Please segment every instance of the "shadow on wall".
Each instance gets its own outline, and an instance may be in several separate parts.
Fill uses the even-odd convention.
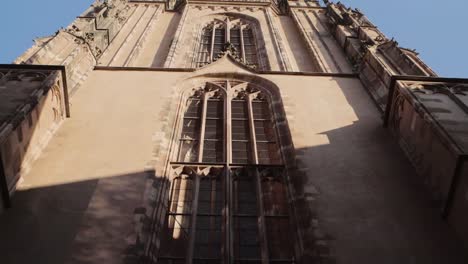
[[[450,228],[440,217],[440,213],[429,198],[430,196],[418,182],[414,170],[388,132],[382,128],[380,118],[368,108],[373,107],[366,93],[353,91],[354,87],[341,90],[359,119],[354,124],[321,133],[328,138],[328,144],[296,149],[299,170],[306,172],[302,183],[312,214],[301,215],[301,220],[317,229],[314,236],[306,244],[308,253],[327,258],[336,259],[336,263],[445,263],[468,263],[463,247]],[[47,263],[51,264],[74,263],[137,263],[137,256],[143,249],[134,245],[137,240],[134,211],[142,205],[149,178],[154,176],[154,172],[141,171],[128,174],[114,175],[93,180],[18,191],[13,198],[13,207],[0,216],[0,252],[2,263]],[[346,87],[345,83],[336,82],[342,87]]]
[[[2,263],[47,263],[51,264],[74,263],[134,263],[134,257],[139,252],[135,245],[134,217],[133,212],[135,208],[141,205],[143,192],[148,174],[147,172],[136,172],[129,174],[119,175],[93,180],[20,191],[15,194],[13,201],[13,207],[0,216],[0,254],[2,258]]]
[[[357,121],[350,125],[320,133],[328,138],[328,144],[304,148],[296,150],[299,170],[306,170],[308,175],[304,187],[306,193],[311,190],[317,194],[312,210],[318,219],[319,227],[317,233],[326,238],[330,238],[331,253],[336,256],[338,263],[466,263],[467,257],[461,241],[450,227],[441,217],[440,210],[436,201],[431,200],[431,196],[389,130],[382,127],[382,122],[368,95],[357,87],[351,87],[344,82],[336,80],[346,99],[357,117]]]
[[[158,49],[154,57],[151,67],[161,68],[164,67],[165,61],[168,55],[173,40],[181,18],[180,14],[174,13],[162,13],[163,19],[169,19],[167,16],[171,15],[170,21],[168,24],[168,28],[165,32],[164,36],[162,39]]]
[[[9,206],[10,194],[15,191],[18,180],[30,170],[34,162],[40,155],[68,113],[66,91],[57,69],[52,70],[45,68],[37,70],[27,68],[17,69],[23,66],[16,66],[7,70],[5,75],[1,75],[4,88],[1,93],[0,122],[1,127],[0,144],[0,190],[2,197],[0,210]]]

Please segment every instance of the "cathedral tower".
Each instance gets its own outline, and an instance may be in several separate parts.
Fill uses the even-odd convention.
[[[0,263],[159,263],[163,264],[254,263],[466,263],[464,246],[468,245],[468,167],[465,150],[468,132],[468,80],[440,77],[420,59],[414,50],[403,48],[393,39],[389,39],[361,12],[338,3],[301,0],[167,0],[110,0],[95,2],[70,25],[52,36],[36,39],[35,44],[11,65],[0,65],[0,186],[2,210],[0,217]]]

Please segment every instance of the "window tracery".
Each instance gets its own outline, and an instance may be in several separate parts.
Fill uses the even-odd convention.
[[[229,49],[232,55],[236,57],[239,61],[252,68],[258,68],[257,47],[254,35],[254,26],[248,21],[228,17],[223,21],[216,19],[202,29],[199,44],[198,52],[195,63],[195,67],[201,67],[212,62],[217,60],[220,56]]]
[[[230,81],[206,82],[186,96],[181,123],[178,151],[175,162],[171,162],[172,176],[167,213],[162,233],[161,244],[158,256],[158,263],[290,263],[295,263],[294,242],[289,211],[287,186],[284,167],[277,142],[276,126],[271,104],[271,97],[266,91],[250,83]]]

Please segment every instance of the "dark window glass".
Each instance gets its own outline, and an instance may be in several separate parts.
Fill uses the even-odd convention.
[[[183,259],[177,259],[163,258],[159,258],[158,262],[156,263],[160,264],[158,263],[165,264],[184,264],[187,262]]]
[[[202,101],[197,98],[189,98],[186,109],[182,126],[182,131],[180,139],[179,148],[178,161],[185,162],[194,162],[198,161],[198,156],[199,140],[201,121]]]
[[[194,259],[198,259],[198,263],[203,263],[201,259],[218,259],[218,264],[221,257],[222,247],[222,212],[224,204],[224,185],[221,176],[209,175],[201,178],[200,180],[196,229],[194,255]]]
[[[224,106],[224,104],[222,100],[217,100],[211,99],[207,101],[207,118],[223,118]]]
[[[275,135],[275,131],[274,131],[272,126],[273,126],[272,122],[269,120],[259,120],[261,121],[256,121],[254,122],[255,128],[256,140],[259,141],[272,141],[274,142],[276,140]]]
[[[252,103],[252,108],[254,119],[254,123],[256,139],[258,162],[260,164],[281,164],[281,158],[279,150],[276,141],[276,135],[274,127],[272,120],[269,106],[267,101],[263,100],[255,99]]]
[[[244,29],[243,30],[244,48],[245,52],[246,64],[256,66],[258,66],[257,57],[257,53],[252,29],[248,28]]]
[[[233,163],[244,164],[245,164],[249,163],[251,150],[250,149],[250,144],[249,142],[237,141],[233,141],[232,144],[232,149]]]
[[[242,49],[241,46],[241,42],[240,29],[238,28],[232,28],[230,31],[230,42],[234,47],[238,56],[241,56]]]
[[[207,176],[208,177],[203,177],[200,181],[199,193],[198,204],[198,214],[216,214],[221,215],[224,204],[223,187],[221,180],[215,178],[211,178]]]
[[[193,194],[193,183],[191,179],[176,178],[178,179],[173,180],[169,204],[169,208],[165,223],[162,230],[160,255],[164,258],[182,258],[186,256],[186,250],[188,246],[190,230],[192,206]]]
[[[254,119],[269,119],[270,117],[270,112],[268,104],[268,102],[264,101],[259,101],[255,100],[252,102],[252,106]]]
[[[215,139],[220,140],[223,138],[224,130],[224,126],[223,128],[224,123],[222,119],[207,119],[205,125],[205,139]]]
[[[189,99],[188,101],[188,105],[185,114],[185,118],[190,118],[188,117],[195,118],[200,118],[201,116],[202,105],[202,101],[198,99]]]
[[[258,160],[259,164],[277,164],[277,165],[281,163],[281,160],[277,145],[275,142],[257,142],[257,150]]]
[[[250,130],[249,125],[248,114],[247,101],[241,100],[233,100],[231,104],[232,112],[232,140],[233,138],[232,147],[232,158],[234,163],[245,164],[249,163],[251,159]]]
[[[245,259],[260,260],[261,258],[260,245],[258,227],[258,217],[234,217],[234,253],[235,259]]]
[[[197,216],[196,231],[195,237],[194,258],[211,258],[216,259],[221,258],[222,224],[222,216]]]
[[[203,66],[210,62],[211,62],[210,55],[211,50],[212,32],[213,32],[211,28],[207,28],[203,30],[199,49],[196,64],[196,66],[199,67]]]
[[[199,148],[198,141],[196,140],[181,140],[180,143],[180,149],[179,154],[178,161],[183,162],[197,162],[198,160],[198,152]]]
[[[173,180],[172,190],[171,197],[169,205],[169,209],[171,214],[191,214],[192,210],[193,192],[193,184],[192,180],[188,179],[176,178],[178,179]]]
[[[248,115],[247,102],[243,100],[241,101],[237,100],[233,100],[232,103],[232,118],[237,119],[235,118],[247,119],[248,117]]]
[[[284,183],[281,178],[274,178],[264,177],[262,180],[262,194],[264,211],[266,215],[288,215],[288,203],[287,194]]]
[[[204,141],[203,154],[203,162],[222,162],[224,161],[223,148],[224,144],[223,141],[211,140],[206,140]]]
[[[249,126],[249,121],[247,120],[232,120],[232,136],[233,140],[244,140],[248,141],[250,139]]]
[[[224,28],[216,28],[215,31],[214,49],[213,54],[213,58],[216,59],[220,55],[223,50],[225,43],[226,43],[225,30]]]
[[[255,179],[253,176],[248,176],[244,171],[241,175],[235,176],[235,180],[233,181],[234,187],[234,206],[233,210],[234,214],[241,215],[257,215],[257,192],[256,187],[257,187]]]
[[[247,260],[256,261],[261,260],[260,243],[258,225],[258,217],[259,213],[257,207],[257,187],[255,175],[246,169],[236,169],[232,171],[233,179],[233,207],[234,221],[234,256],[236,261]]]
[[[182,135],[182,139],[192,140],[196,140],[199,138],[200,128],[200,119],[184,118],[183,124]]]
[[[288,218],[282,217],[266,217],[266,229],[268,245],[270,260],[289,260],[293,259],[293,246],[294,242],[292,239],[292,235]]]

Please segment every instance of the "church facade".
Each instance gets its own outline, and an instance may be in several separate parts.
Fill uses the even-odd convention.
[[[70,25],[52,36],[36,39],[35,44],[11,65],[0,65],[0,185],[2,208],[0,218],[0,257],[8,263],[114,263],[289,263],[466,263],[468,239],[468,178],[465,147],[467,141],[468,79],[441,78],[420,59],[415,51],[400,47],[395,40],[387,38],[362,12],[339,3],[311,1],[253,0],[220,1],[190,0],[151,1],[110,0],[96,2]]]

